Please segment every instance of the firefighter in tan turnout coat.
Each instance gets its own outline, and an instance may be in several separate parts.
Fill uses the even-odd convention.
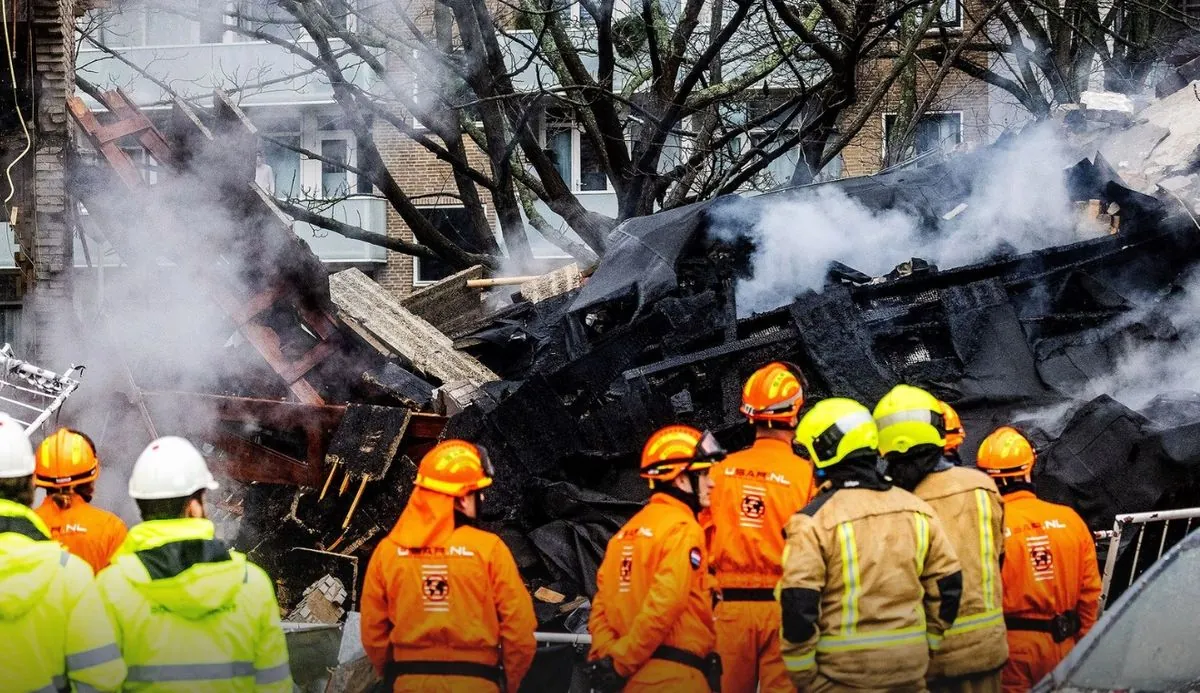
[[[924,691],[930,651],[935,651],[958,613],[963,580],[959,565],[941,524],[928,504],[894,485],[877,471],[877,429],[870,411],[853,400],[834,398],[819,402],[799,423],[795,440],[814,464],[822,484],[818,496],[788,522],[782,577],[778,588],[782,611],[783,657],[791,679],[800,691]]]
[[[983,472],[953,465],[943,456],[948,428],[942,403],[927,391],[900,384],[877,403],[874,414],[879,433],[879,451],[895,484],[916,494],[935,510],[962,565],[963,591],[958,616],[931,661],[928,677],[932,693],[1000,693],[1000,672],[1008,657],[1000,566],[1004,546],[1002,502],[995,483]]]

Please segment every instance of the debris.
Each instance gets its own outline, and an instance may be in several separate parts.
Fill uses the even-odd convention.
[[[331,575],[326,575],[306,589],[298,606],[292,610],[284,620],[289,622],[319,624],[338,624],[345,612],[345,605],[348,594],[341,581]]]
[[[484,273],[484,266],[478,265],[456,273],[436,283],[419,290],[401,300],[401,305],[416,315],[427,321],[445,334],[453,334],[462,326],[481,319],[486,314],[481,290],[467,288],[468,280],[481,279]]]
[[[533,278],[521,284],[520,293],[523,298],[532,303],[537,303],[549,298],[569,292],[582,286],[583,276],[577,263],[572,263],[539,277]]]
[[[455,349],[451,340],[434,326],[405,308],[385,290],[355,267],[329,276],[329,284],[331,296],[338,309],[361,325],[394,352],[403,356],[418,370],[445,382],[464,380],[489,381],[499,378],[473,358]]]
[[[554,604],[562,604],[566,597],[562,594],[543,586],[534,591],[533,597],[545,603]]]

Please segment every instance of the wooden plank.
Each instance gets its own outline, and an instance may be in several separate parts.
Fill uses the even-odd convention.
[[[342,311],[394,351],[406,357],[417,369],[444,382],[465,381],[483,382],[498,380],[497,376],[471,356],[454,349],[452,340],[429,323],[405,309],[392,295],[357,269],[352,268],[329,276],[330,293],[334,302]]]
[[[323,341],[318,343],[290,365],[280,376],[289,384],[296,382],[316,366],[337,351],[337,345],[331,341]]]
[[[158,163],[164,166],[174,167],[176,163],[175,157],[170,147],[162,135],[120,88],[113,91],[105,92],[101,95],[104,99],[104,105],[111,111],[123,120],[130,120],[144,125],[138,140]]]
[[[283,454],[229,433],[216,435],[213,442],[221,454],[209,456],[208,461],[214,472],[239,481],[313,487],[321,483],[323,469]]]

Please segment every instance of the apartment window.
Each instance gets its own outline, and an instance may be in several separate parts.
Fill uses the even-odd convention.
[[[269,137],[278,142],[263,140],[264,161],[270,167],[274,182],[275,195],[281,198],[290,199],[299,198],[302,193],[301,156],[298,152],[283,145],[300,147],[300,133],[270,133]]]
[[[564,180],[572,190],[587,192],[604,192],[610,190],[608,178],[602,164],[602,158],[590,138],[585,136],[576,125],[570,113],[564,109],[551,107],[546,110],[543,125],[543,148]]]
[[[460,247],[472,252],[483,252],[475,243],[467,241],[475,235],[471,232],[471,220],[466,208],[461,206],[435,206],[418,208],[419,212],[438,230],[446,237]],[[453,274],[455,270],[449,265],[439,260],[414,257],[414,284],[421,285],[437,282]]]
[[[940,6],[938,12],[938,16],[936,16],[930,26],[930,31],[935,31],[939,29],[957,30],[962,28],[962,22],[963,18],[960,0],[944,0]],[[916,20],[917,23],[921,22],[924,14],[918,9]]]
[[[0,304],[0,343],[9,344],[18,344],[20,335],[22,308],[20,304]]]
[[[292,40],[300,37],[304,32],[301,26],[286,9],[280,6],[278,0],[237,0],[235,8],[237,25],[243,30],[282,39]],[[254,38],[242,35],[243,40],[254,40]]]
[[[919,120],[915,129],[914,149],[913,153],[918,156],[932,151],[952,149],[962,142],[962,114],[957,112],[927,113]],[[884,148],[891,138],[897,115],[887,113],[884,117]]]

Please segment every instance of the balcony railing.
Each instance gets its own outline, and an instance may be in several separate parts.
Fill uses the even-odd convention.
[[[206,99],[214,89],[237,90],[237,99],[242,106],[333,102],[333,93],[330,85],[309,61],[277,45],[264,42],[233,42],[174,46],[142,46],[117,49],[124,58],[157,78],[185,97]],[[78,52],[77,71],[80,76],[102,88],[121,87],[140,105],[160,103],[171,96],[132,67],[85,43]],[[356,86],[367,89],[375,82],[373,71],[354,56],[344,56],[342,60],[343,75]],[[311,41],[299,41],[297,46],[315,55],[317,49]],[[90,97],[84,96],[85,102],[92,108],[99,106]]]

